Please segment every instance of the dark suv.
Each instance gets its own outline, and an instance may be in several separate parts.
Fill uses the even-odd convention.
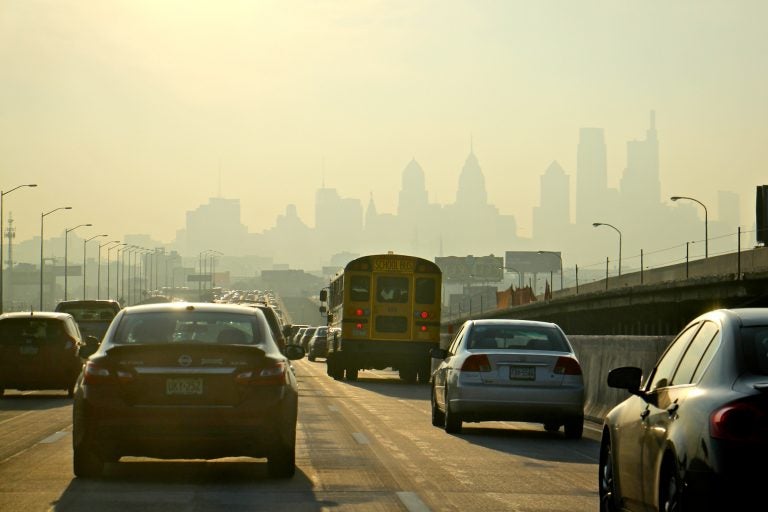
[[[55,312],[62,312],[71,314],[74,318],[78,326],[83,337],[91,335],[101,340],[115,315],[120,311],[121,307],[118,301],[110,300],[69,300],[59,302],[55,308]]]
[[[290,329],[290,325],[284,325],[277,310],[273,307],[264,303],[245,303],[244,305],[260,309],[266,317],[271,330],[273,337],[281,352],[285,352],[286,342],[286,332]]]
[[[15,312],[0,315],[0,397],[8,389],[27,390],[62,389],[67,391],[68,396],[72,396],[75,383],[82,367],[82,361],[77,353],[84,342],[75,320],[70,314],[53,312]],[[89,337],[87,341],[93,344],[99,344],[95,337]]]

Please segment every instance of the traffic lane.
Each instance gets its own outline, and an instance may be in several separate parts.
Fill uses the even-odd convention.
[[[0,463],[24,453],[28,449],[44,439],[65,429],[72,422],[72,399],[67,397],[66,392],[54,391],[24,391],[6,390],[0,401]]]
[[[432,425],[428,386],[408,384],[399,381],[394,372],[360,372],[358,382],[337,382],[324,375],[326,365],[302,360],[295,364],[303,395],[318,398],[314,403],[326,408],[352,426],[396,482],[392,492],[412,492],[430,510],[502,510],[563,511],[595,510],[598,506],[597,487],[597,464],[600,444],[588,436],[580,440],[566,440],[561,433],[546,433],[541,425],[507,422],[467,423],[460,435],[450,435]],[[313,459],[311,467],[323,467],[325,462]]]

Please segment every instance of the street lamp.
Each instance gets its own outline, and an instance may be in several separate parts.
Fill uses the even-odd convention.
[[[592,227],[605,226],[610,227],[618,233],[619,237],[619,242],[618,265],[618,275],[621,276],[621,262],[622,240],[622,236],[621,231],[614,226],[610,224],[606,223],[594,222]]]
[[[705,215],[705,258],[708,258],[708,215],[706,206],[700,201],[694,198],[685,196],[673,196],[669,198],[673,201],[676,201],[680,199],[685,199],[693,201],[697,203],[703,207]]]
[[[49,215],[57,211],[62,210],[69,210],[73,208],[70,205],[65,207],[60,207],[41,214],[40,250],[40,301],[39,305],[41,312],[43,309],[43,289],[44,267],[44,218]]]
[[[68,299],[67,289],[68,283],[68,233],[80,227],[87,226],[93,226],[89,223],[86,224],[81,224],[69,229],[65,229],[65,241],[64,264],[64,300]]]
[[[121,243],[120,244],[118,240],[118,245],[116,245],[107,249],[107,299],[111,298],[110,297],[110,253],[112,249],[117,249],[117,253],[116,284],[116,289],[118,288],[119,270],[119,254],[120,250],[119,248],[127,245],[127,243]],[[116,297],[118,297],[119,291],[116,291]]]
[[[98,245],[97,276],[97,299],[101,300],[100,299],[100,272],[101,266],[100,261],[101,249],[106,246],[115,244],[121,242],[118,240],[115,240]],[[109,266],[108,269],[109,272]]]
[[[556,251],[550,251],[540,250],[536,252],[539,254],[551,254],[557,256],[559,260],[560,276],[560,285],[561,285],[560,289],[562,292],[563,286],[563,262],[561,253]]]
[[[109,236],[106,234],[102,234],[100,235],[96,235],[84,240],[83,247],[83,300],[86,300],[86,246],[87,242],[96,238]]]
[[[37,184],[21,184],[7,191],[0,191],[0,313],[3,313],[3,268],[4,264],[3,255],[3,240],[4,236],[3,227],[3,223],[4,219],[3,214],[3,197],[20,188],[29,187],[37,187]]]

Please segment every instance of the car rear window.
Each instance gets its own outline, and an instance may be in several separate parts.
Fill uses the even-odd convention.
[[[548,327],[528,326],[474,326],[467,348],[474,349],[528,350],[539,351],[553,351],[570,352],[570,348],[560,332],[556,329]]]
[[[224,344],[266,344],[272,339],[270,334],[261,330],[261,325],[255,318],[248,315],[221,313],[197,312],[185,312],[172,314],[143,313],[123,316],[112,343],[119,344],[159,344],[189,342]]]
[[[741,341],[743,349],[745,364],[751,373],[762,375],[768,375],[768,326],[762,326],[758,327],[745,327],[741,329]]]
[[[117,313],[112,307],[104,305],[92,306],[70,305],[61,305],[58,309],[58,311],[71,314],[77,322],[88,321],[111,321]]]
[[[59,320],[47,318],[9,318],[0,321],[0,344],[7,345],[12,345],[26,343],[30,341],[37,342],[56,342],[66,339],[66,331],[63,323]]]

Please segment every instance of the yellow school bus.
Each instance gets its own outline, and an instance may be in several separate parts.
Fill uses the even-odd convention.
[[[329,375],[337,379],[356,380],[360,369],[380,369],[391,368],[398,371],[401,379],[410,382],[429,382],[431,368],[430,348],[439,347],[440,328],[442,276],[440,268],[433,262],[418,257],[389,253],[363,256],[351,261],[331,281],[328,287],[320,291],[320,299],[325,304],[320,309],[327,312],[328,326],[337,329],[328,343],[327,366]]]

